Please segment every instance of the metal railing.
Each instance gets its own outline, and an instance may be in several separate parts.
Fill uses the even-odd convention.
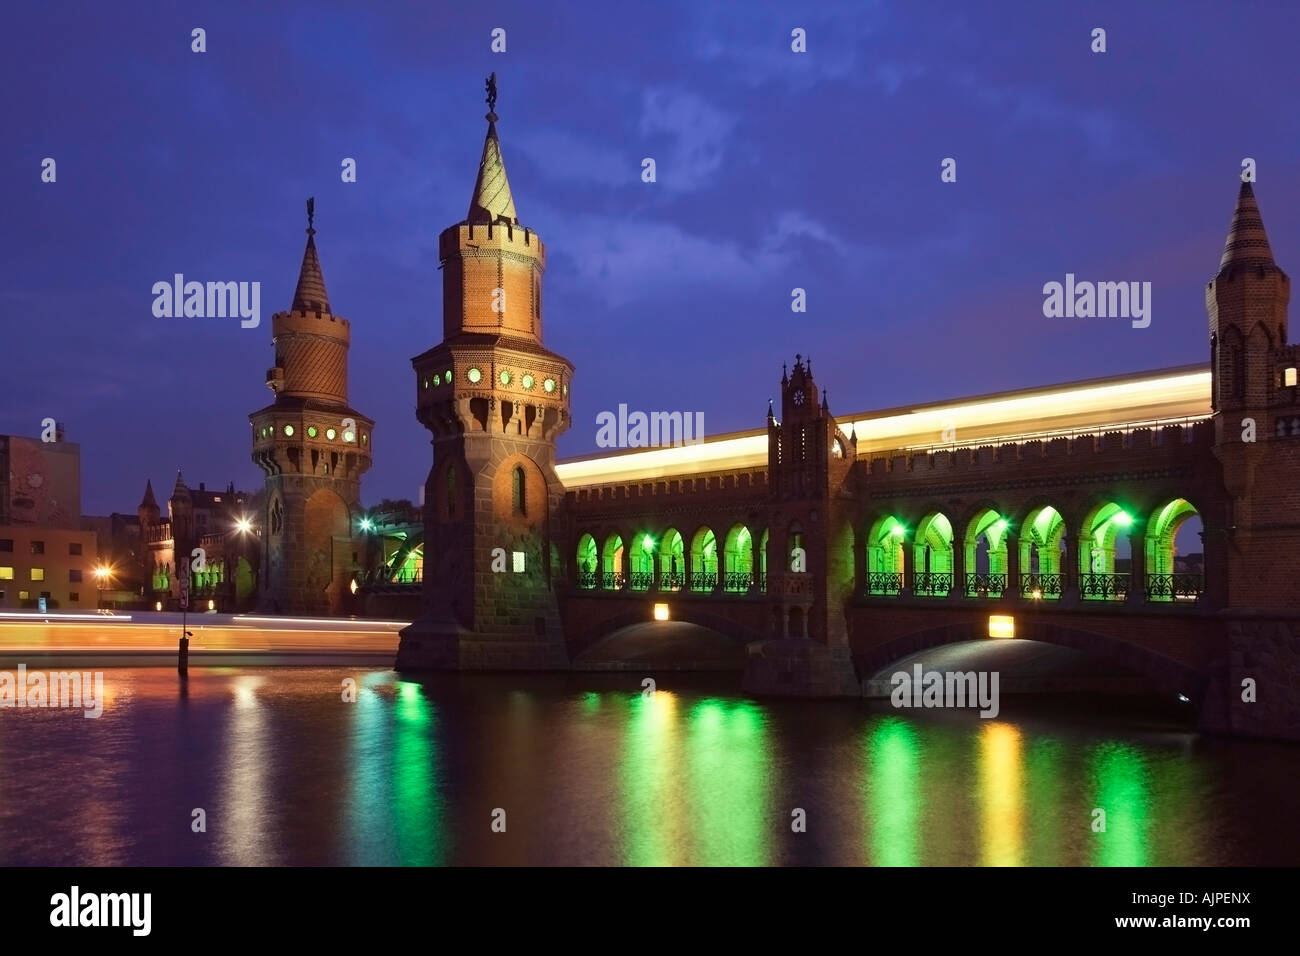
[[[1130,575],[1126,573],[1085,573],[1080,576],[1080,596],[1087,600],[1099,600],[1122,601],[1126,599],[1130,584]]]
[[[685,574],[681,571],[667,571],[661,572],[660,579],[660,591],[679,591],[685,586]]]
[[[653,583],[654,575],[653,571],[631,571],[629,578],[629,585],[631,590],[638,591],[647,591],[652,587]]]
[[[1146,598],[1148,602],[1197,601],[1204,593],[1204,574],[1196,572],[1179,572],[1181,573],[1146,574]]]
[[[913,593],[922,596],[947,596],[952,589],[953,575],[949,572],[916,572],[913,576]]]
[[[606,571],[601,573],[601,587],[606,590],[622,590],[627,579],[622,571]]]
[[[729,592],[748,592],[754,576],[750,572],[730,571],[725,573],[724,584],[724,589]]]
[[[689,589],[693,591],[713,591],[717,588],[718,576],[717,572],[692,571],[690,575],[690,582]]]
[[[1064,575],[1057,573],[1021,573],[1021,593],[1025,598],[1054,600],[1060,598],[1064,589]]]
[[[897,572],[868,572],[866,579],[866,589],[868,594],[875,595],[897,595],[902,591],[903,575]]]
[[[1002,596],[1007,587],[1007,575],[1003,573],[982,573],[974,572],[966,574],[966,596],[979,598],[998,597]]]
[[[597,585],[596,573],[594,571],[580,570],[577,574],[577,586],[581,589],[595,589]]]

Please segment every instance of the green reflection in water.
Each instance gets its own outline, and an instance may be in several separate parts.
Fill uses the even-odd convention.
[[[628,713],[625,726],[625,741],[619,776],[621,812],[619,816],[618,844],[624,865],[665,866],[687,861],[679,859],[683,843],[680,832],[681,806],[676,728],[677,697],[670,692],[660,691],[648,696],[634,695],[626,699]]]
[[[913,866],[918,864],[918,822],[921,800],[919,779],[921,747],[916,729],[908,721],[887,715],[869,730],[867,741],[867,802],[872,862],[879,866]]]
[[[704,865],[761,866],[768,863],[773,850],[771,839],[779,823],[771,815],[770,745],[762,708],[749,701],[727,702],[706,698],[692,708],[687,719],[688,793],[695,848],[693,863]]]
[[[1149,792],[1145,759],[1138,750],[1116,741],[1107,741],[1094,747],[1089,757],[1093,782],[1097,789],[1097,806],[1106,812],[1106,831],[1093,834],[1096,864],[1100,866],[1147,866],[1147,827]]]
[[[438,773],[436,752],[433,743],[435,724],[433,707],[418,683],[400,683],[396,711],[396,735],[393,766],[397,845],[401,865],[442,865],[446,849],[443,837],[443,808],[436,787]]]
[[[1040,866],[1081,865],[1083,860],[1070,860],[1063,858],[1075,841],[1064,841],[1058,830],[1059,822],[1068,812],[1064,804],[1062,761],[1065,749],[1059,739],[1048,737],[1032,738],[1028,743],[1025,764],[1026,818],[1032,822],[1028,830],[1027,866]]]
[[[584,715],[588,715],[593,714],[600,709],[601,703],[601,695],[595,692],[589,692],[583,696],[582,705],[582,710]]]
[[[1097,795],[1096,807],[1105,810],[1106,832],[1094,834],[1094,863],[1105,866],[1147,866],[1147,826],[1149,815],[1149,789],[1145,759],[1139,751],[1130,746],[1113,741],[1098,744],[1090,755],[1090,768]]]

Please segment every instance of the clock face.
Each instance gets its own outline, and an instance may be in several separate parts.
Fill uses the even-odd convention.
[[[801,390],[794,393],[793,400],[795,405],[802,406],[805,400],[805,393]]]

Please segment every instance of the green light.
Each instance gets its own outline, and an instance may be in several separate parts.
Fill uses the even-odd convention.
[[[502,370],[499,375],[499,380],[502,385],[505,386],[509,385],[511,381],[511,373],[507,370]]]
[[[900,538],[904,537],[905,533],[905,528],[900,524],[896,524],[891,528],[890,533],[892,536]]]
[[[548,393],[554,392],[556,385],[554,378],[546,378],[543,383],[544,390]]]
[[[472,384],[477,384],[481,379],[482,375],[481,370],[476,367],[471,367],[467,372],[467,379]]]
[[[1133,519],[1127,512],[1121,511],[1114,516],[1116,523],[1123,527],[1131,526]]]
[[[373,524],[369,518],[362,518],[360,522],[360,526],[363,531],[369,532],[373,528]]]
[[[652,537],[648,533],[643,537],[642,546],[646,552],[653,552],[655,547],[655,543]]]
[[[525,374],[521,380],[522,387],[526,389],[531,389],[535,383],[533,376],[530,374]]]
[[[432,385],[435,387],[441,385],[441,379],[439,374],[435,373],[432,378]],[[426,387],[428,387],[428,382],[426,382]]]
[[[285,436],[293,436],[294,432],[293,426],[286,424],[283,429]]]
[[[310,438],[316,438],[318,433],[318,429],[314,426],[308,426],[307,433]]]
[[[446,384],[451,384],[452,380],[452,372],[449,368],[445,373],[444,380]]]

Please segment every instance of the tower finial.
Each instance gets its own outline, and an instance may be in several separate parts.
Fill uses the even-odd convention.
[[[497,96],[496,74],[493,71],[487,79],[485,84],[486,90],[486,101],[489,107],[489,112],[486,118],[491,122],[495,122],[498,118],[495,112],[495,107]]]
[[[309,235],[314,235],[314,197],[309,197],[307,200],[307,209],[308,227],[307,231]]]

